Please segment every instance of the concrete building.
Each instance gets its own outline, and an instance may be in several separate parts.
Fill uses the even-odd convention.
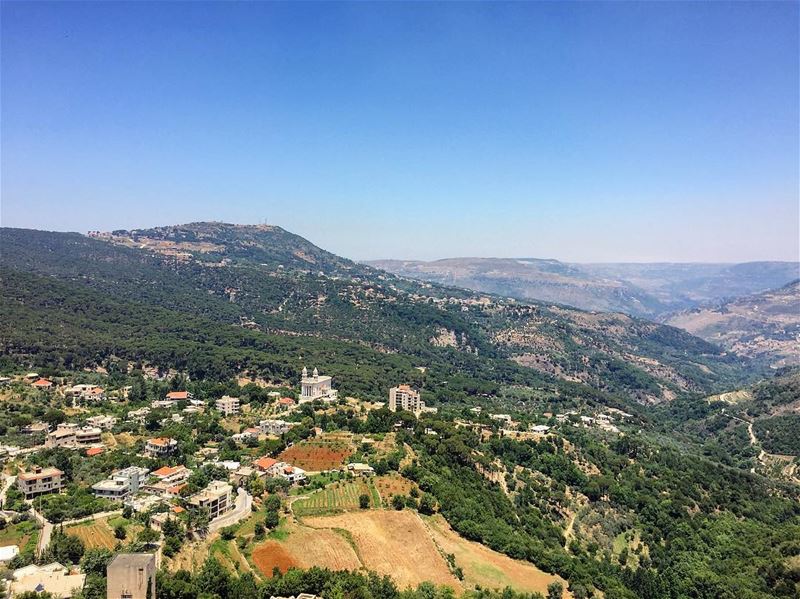
[[[317,400],[328,401],[336,401],[338,398],[338,392],[332,388],[332,377],[320,375],[315,367],[310,377],[306,368],[304,367],[302,371],[301,382],[301,391],[300,404]]]
[[[273,458],[265,456],[258,459],[253,462],[254,467],[270,476],[277,476],[280,467],[284,464]]]
[[[146,468],[132,466],[127,468],[114,472],[110,478],[99,482],[92,486],[92,490],[97,497],[113,500],[121,501],[132,495],[135,495],[143,484],[149,472]]]
[[[140,553],[122,553],[115,556],[107,566],[107,599],[156,599],[156,560],[154,554]]]
[[[147,406],[139,409],[130,411],[128,412],[127,417],[130,420],[138,423],[144,425],[145,421],[151,410]]]
[[[156,458],[171,455],[177,448],[177,442],[175,439],[163,437],[149,439],[146,443],[145,452],[148,456]]]
[[[223,413],[224,416],[228,416],[238,414],[240,410],[240,402],[239,398],[231,397],[226,395],[216,400],[215,405],[217,410]]]
[[[417,415],[421,414],[425,409],[425,405],[421,398],[420,393],[412,388],[408,385],[400,385],[389,390],[389,403],[388,407],[390,411],[395,412],[401,410],[412,412]]]
[[[115,426],[117,422],[117,418],[111,416],[103,415],[97,415],[99,416],[94,416],[87,419],[87,424],[91,426],[99,428],[106,431],[110,430]]]
[[[259,469],[248,466],[242,466],[231,474],[231,480],[237,485],[241,486],[248,483],[252,476],[260,480],[264,480],[267,476],[267,474]]]
[[[280,463],[277,466],[278,472],[278,476],[285,479],[293,484],[301,484],[307,479],[306,471],[298,467],[285,463]]]
[[[272,435],[280,435],[286,433],[296,423],[291,423],[281,420],[268,419],[259,421],[259,430],[261,434]]]
[[[233,509],[234,505],[232,498],[232,486],[226,482],[220,481],[212,481],[205,489],[189,498],[188,503],[196,509],[203,509],[208,511],[209,517],[212,520],[224,514]]]
[[[44,444],[46,448],[57,448],[61,447],[70,448],[76,446],[76,431],[73,427],[77,428],[77,425],[63,424],[59,424],[56,430],[49,433],[46,436]]]
[[[41,434],[45,434],[49,432],[50,428],[48,424],[40,421],[41,422],[34,422],[26,426],[20,431],[24,434],[28,435]]]
[[[55,598],[68,599],[79,593],[84,588],[86,574],[72,574],[62,565],[57,562],[43,566],[31,565],[15,570],[13,574],[13,579],[9,585],[10,596],[13,597],[27,593],[41,594],[48,593]]]
[[[375,474],[374,468],[364,463],[360,463],[348,463],[347,468],[348,472],[354,476],[359,477],[367,477],[371,476]]]
[[[41,495],[59,492],[63,487],[63,472],[53,467],[43,469],[37,466],[30,471],[20,473],[17,478],[17,484],[20,491],[25,495],[25,499],[32,499]]]
[[[101,444],[102,429],[92,426],[85,426],[81,427],[77,424],[73,423],[62,423],[57,426],[56,430],[48,434],[45,440],[45,447],[50,448],[60,447],[75,448]]]

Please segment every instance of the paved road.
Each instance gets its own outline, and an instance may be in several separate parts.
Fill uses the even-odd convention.
[[[209,533],[214,532],[222,528],[235,524],[249,516],[252,512],[252,497],[244,488],[239,488],[235,503],[234,509],[230,512],[212,521],[209,525]]]
[[[6,502],[7,493],[16,480],[16,476],[2,475],[3,479],[3,486],[0,492],[0,505],[4,507]]]
[[[52,536],[53,524],[48,521],[45,517],[38,512],[31,506],[31,512],[35,519],[39,522],[42,527],[40,533],[36,549],[36,556],[40,558],[49,545]]]

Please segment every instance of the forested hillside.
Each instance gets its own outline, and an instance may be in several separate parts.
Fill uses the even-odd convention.
[[[76,234],[3,229],[0,241],[5,277],[33,276],[15,285],[4,285],[4,307],[12,318],[23,319],[25,306],[49,299],[41,294],[36,276],[68,285],[70,298],[74,290],[92,294],[87,303],[112,302],[106,313],[111,325],[126,326],[126,314],[155,309],[178,312],[164,317],[171,322],[207,317],[218,327],[240,327],[226,333],[240,339],[295,338],[297,343],[314,345],[313,339],[323,337],[356,354],[369,350],[375,356],[401,355],[415,366],[433,367],[441,362],[476,380],[473,387],[505,380],[494,371],[514,373],[507,380],[562,381],[582,384],[602,392],[646,403],[658,402],[689,393],[707,393],[746,378],[746,363],[680,330],[616,314],[596,314],[561,307],[527,304],[407,280],[344,260],[276,227],[196,224],[137,232],[120,232],[97,240]],[[62,345],[74,343],[74,335],[66,335],[60,321],[76,320],[76,328],[88,326],[85,315],[71,306],[50,302],[47,311],[28,315],[39,326],[53,325],[41,341]],[[27,329],[7,322],[2,340],[11,351],[23,351],[32,338]],[[144,347],[157,344],[118,330],[109,336],[120,344],[129,342]],[[216,365],[226,362],[225,372],[245,366],[237,360],[220,357],[231,352],[227,347],[214,350]],[[201,367],[205,375],[214,371],[215,365]],[[165,330],[162,337],[176,336],[176,331]],[[330,361],[328,369],[342,361]]]

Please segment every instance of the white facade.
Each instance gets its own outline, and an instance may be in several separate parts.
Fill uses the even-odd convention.
[[[285,433],[296,424],[280,420],[261,420],[259,424],[259,429],[261,434],[274,435],[280,435]]]
[[[301,395],[299,403],[305,403],[317,400],[328,401],[336,401],[338,398],[338,392],[332,388],[332,377],[320,375],[315,367],[310,377],[306,368],[304,367],[302,372],[301,381]]]
[[[92,486],[93,493],[98,497],[114,500],[122,500],[138,492],[149,472],[147,469],[134,466],[114,472],[110,478],[99,482]]]

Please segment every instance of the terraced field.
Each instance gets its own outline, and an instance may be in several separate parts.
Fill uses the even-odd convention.
[[[371,480],[363,478],[333,483],[325,488],[317,491],[307,497],[296,500],[292,505],[293,512],[299,517],[317,515],[334,514],[359,509],[359,496],[366,493],[370,498],[370,507],[382,507],[381,496]]]

